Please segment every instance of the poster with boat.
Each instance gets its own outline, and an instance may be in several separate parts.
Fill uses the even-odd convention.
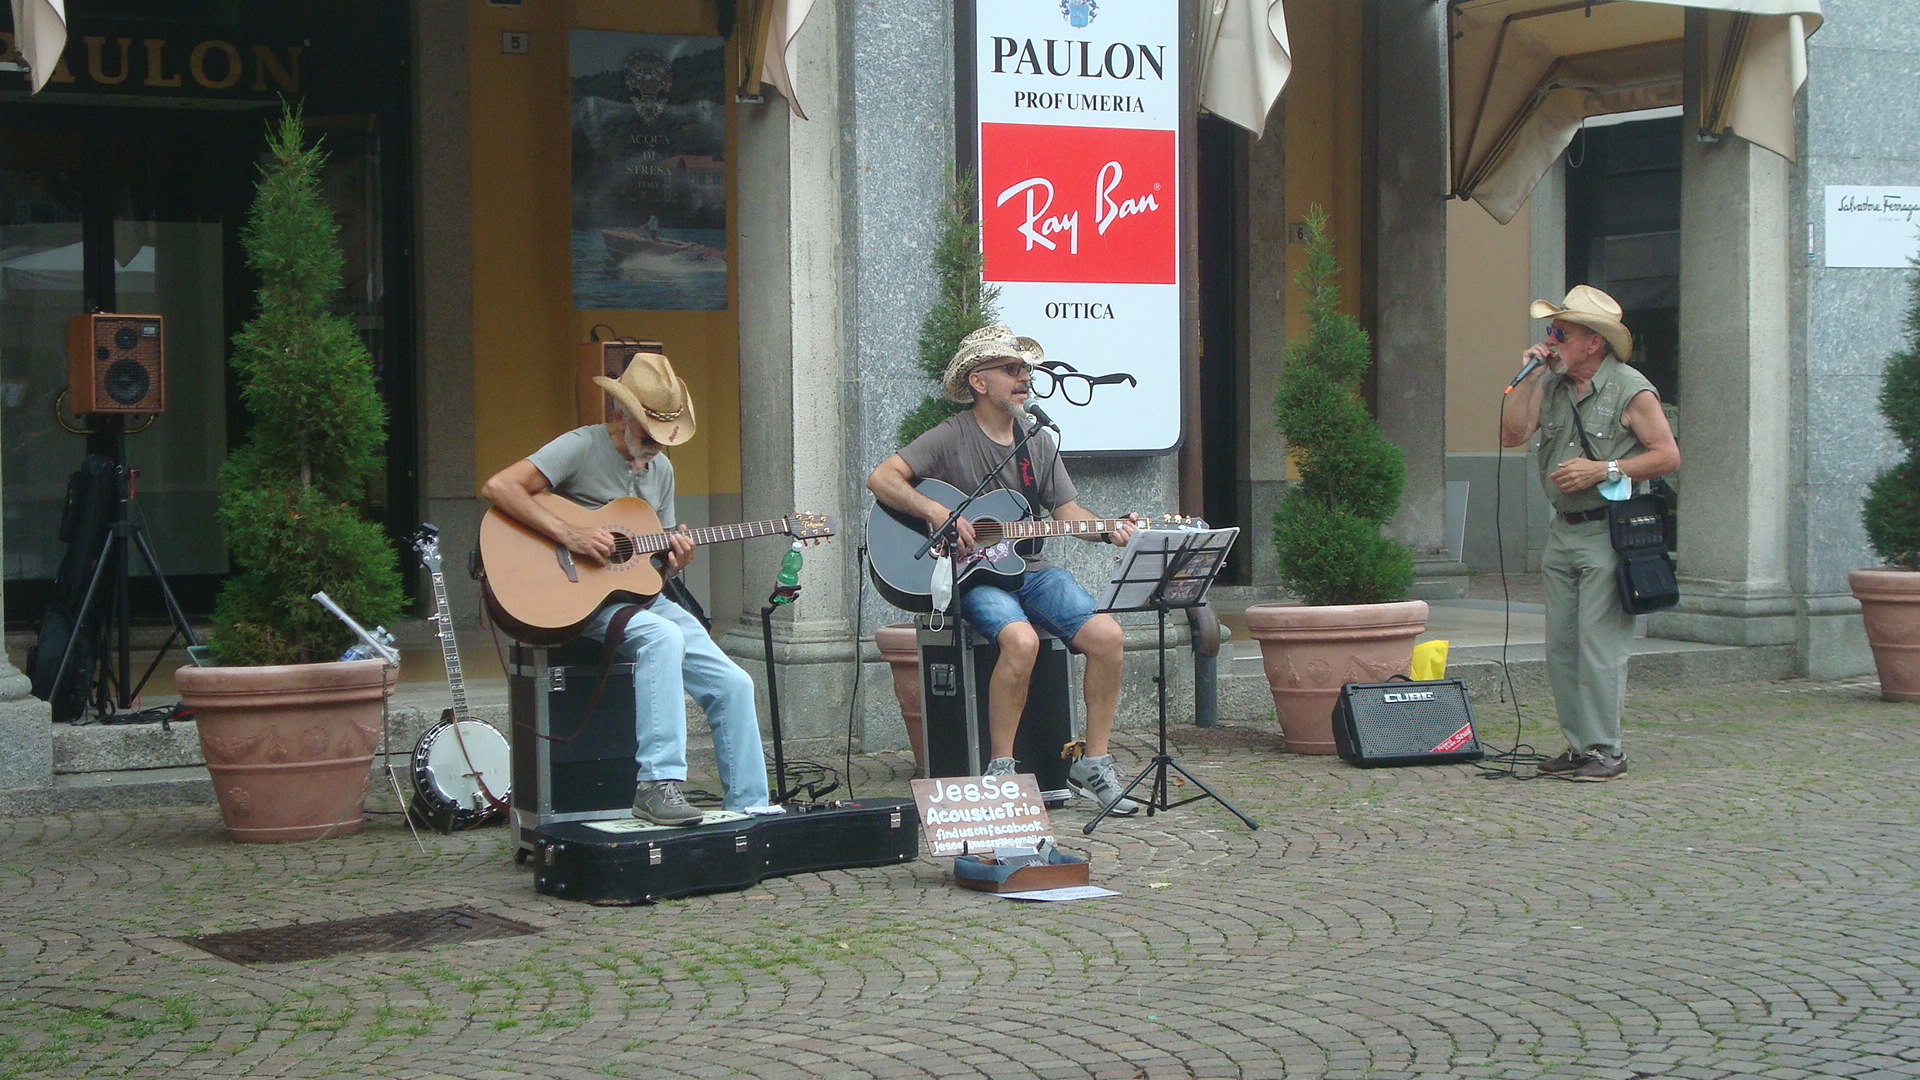
[[[726,124],[723,38],[575,29],[570,33],[571,119],[571,241],[574,307],[583,310],[722,310],[727,307],[726,214]]]

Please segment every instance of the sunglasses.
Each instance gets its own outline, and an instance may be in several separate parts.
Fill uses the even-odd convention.
[[[1022,362],[998,365],[977,369],[983,371],[997,371],[1006,373],[1015,378],[1025,377],[1031,375],[1035,369],[1033,365]]]
[[[1557,327],[1549,327],[1546,331],[1546,336],[1551,339],[1562,344],[1568,343],[1568,334],[1561,328]]]

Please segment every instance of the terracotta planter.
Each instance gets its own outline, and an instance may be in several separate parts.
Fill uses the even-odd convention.
[[[1920,572],[1888,569],[1860,569],[1849,573],[1850,589],[1861,604],[1867,636],[1873,653],[1884,700],[1910,702],[1920,701]]]
[[[1414,640],[1425,628],[1429,605],[1417,600],[1372,605],[1312,606],[1289,604],[1261,604],[1249,606],[1245,616],[1252,636],[1260,643],[1265,670],[1288,751],[1303,754],[1334,754],[1332,712],[1342,684],[1377,682],[1409,671]]]
[[[382,700],[393,691],[392,671],[379,659],[346,662],[262,667],[184,667],[175,672],[182,703],[194,711],[201,746],[230,837],[241,842],[299,841],[357,833],[364,823],[362,803],[382,729]]]
[[[883,658],[889,663],[892,672],[894,692],[905,724],[915,763],[915,777],[925,777],[926,771],[920,676],[916,628],[912,623],[884,625],[875,631],[875,641]]]

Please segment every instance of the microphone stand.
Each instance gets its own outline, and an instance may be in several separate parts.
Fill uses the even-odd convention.
[[[944,523],[930,533],[927,539],[914,554],[914,560],[923,558],[944,540],[957,540],[956,530],[957,522],[967,508],[985,494],[1007,465],[1043,427],[1039,422],[1031,422],[1024,433],[1014,442],[1009,451],[985,476],[979,485],[953,508]],[[1014,430],[1019,431],[1019,425],[1016,421]],[[1033,508],[1037,514],[1039,508]],[[958,549],[956,543],[951,546]]]

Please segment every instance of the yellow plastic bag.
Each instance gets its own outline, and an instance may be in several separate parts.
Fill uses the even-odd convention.
[[[1448,640],[1435,640],[1417,644],[1412,653],[1410,676],[1414,681],[1426,681],[1444,679],[1445,675],[1448,649]]]

